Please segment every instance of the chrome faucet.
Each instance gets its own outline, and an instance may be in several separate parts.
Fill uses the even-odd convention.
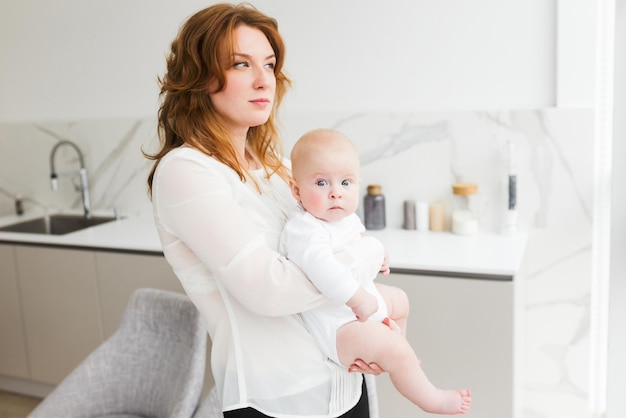
[[[89,189],[87,173],[84,163],[83,154],[77,145],[70,141],[65,140],[57,142],[52,149],[50,157],[50,167],[51,173],[50,177],[52,190],[58,190],[58,176],[65,176],[70,177],[76,191],[81,192],[84,214],[85,218],[91,218],[92,214],[91,213]],[[65,145],[69,146],[75,150],[78,156],[80,167],[78,171],[72,171],[57,173],[55,169],[55,156],[58,149]],[[75,180],[78,175],[80,182],[79,184]]]

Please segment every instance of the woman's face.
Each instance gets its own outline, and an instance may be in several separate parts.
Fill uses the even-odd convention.
[[[242,24],[234,32],[234,54],[231,58],[231,65],[226,72],[226,84],[222,91],[215,93],[210,93],[210,97],[218,113],[223,117],[231,131],[235,133],[245,133],[251,127],[264,124],[268,119],[272,110],[276,84],[274,69],[276,62],[275,54],[267,38],[260,30]]]

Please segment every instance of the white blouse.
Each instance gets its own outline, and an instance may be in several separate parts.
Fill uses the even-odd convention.
[[[295,204],[287,184],[276,175],[267,181],[261,169],[253,173],[262,191],[260,195],[252,181],[243,183],[232,169],[192,148],[182,147],[171,151],[161,160],[154,176],[152,196],[155,221],[165,256],[190,298],[199,310],[212,340],[211,366],[223,411],[252,407],[265,414],[276,417],[336,417],[350,410],[361,396],[362,374],[348,372],[325,357],[303,325],[298,312],[313,309],[328,303],[297,266],[277,253],[282,228]],[[375,398],[370,398],[370,407],[373,417],[377,415]],[[374,396],[373,379],[368,379],[368,393]]]

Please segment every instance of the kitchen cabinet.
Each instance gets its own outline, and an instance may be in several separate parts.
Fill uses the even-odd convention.
[[[515,367],[514,348],[514,313],[515,307],[514,280],[489,280],[393,273],[388,276],[376,279],[381,283],[397,286],[405,290],[409,297],[411,307],[407,332],[407,338],[422,362],[422,367],[433,384],[441,389],[471,389],[473,398],[472,407],[466,417],[486,418],[514,416]],[[377,383],[381,418],[432,417],[400,395],[391,384],[387,374],[377,377]]]
[[[117,329],[129,299],[134,290],[141,287],[150,287],[182,292],[182,287],[165,260],[162,256],[21,245],[14,246],[2,245],[0,255],[2,269],[2,326],[11,338],[3,338],[0,374],[30,379],[40,383],[57,384],[78,364]]]
[[[61,380],[102,341],[102,329],[100,319],[100,305],[98,300],[94,256],[92,252],[78,250],[28,246],[15,246],[15,258],[20,289],[28,359],[30,364],[30,379],[43,383],[56,384]]]
[[[98,277],[98,291],[101,303],[104,338],[108,338],[118,327],[130,297],[134,290],[144,287],[155,288],[177,292],[184,293],[182,286],[163,256],[130,254],[110,252],[95,252],[95,260]]]
[[[13,252],[13,247],[8,245],[0,245],[0,375],[4,375],[19,378],[28,378],[28,366],[26,354],[26,341],[21,311],[22,310],[17,279],[16,268]]]
[[[151,287],[182,292],[181,285],[162,255],[160,243],[152,219],[139,217],[101,225],[94,229],[63,236],[46,236],[31,234],[0,233],[0,325],[3,331],[0,346],[0,388],[40,396],[47,394],[67,373],[116,329],[132,292],[138,287]],[[406,289],[411,302],[408,338],[423,363],[426,373],[437,387],[454,389],[469,388],[473,393],[473,407],[466,416],[475,418],[520,417],[519,375],[520,358],[513,347],[523,347],[520,337],[524,328],[519,311],[524,293],[518,275],[526,241],[525,233],[507,237],[491,234],[461,237],[446,233],[417,233],[413,231],[388,229],[373,232],[384,244],[392,259],[392,275],[377,279]],[[384,373],[378,379],[381,418],[395,418],[427,416],[395,391]],[[213,385],[208,360],[205,391]],[[48,363],[57,362],[63,366],[53,371]],[[8,224],[16,219],[0,221]]]
[[[0,343],[0,387],[39,396],[44,396],[117,329],[132,293],[138,288],[147,287],[183,293],[182,286],[163,256],[157,253],[149,254],[42,246],[0,244]],[[209,362],[206,364],[205,391],[214,385]],[[211,349],[210,341],[207,345],[207,354]]]
[[[118,327],[129,299],[134,290],[144,287],[155,288],[176,292],[184,293],[182,285],[163,256],[110,252],[95,252],[96,267],[98,274],[98,292],[100,296],[102,311],[102,319],[104,331],[104,338],[108,338]],[[204,393],[214,386],[214,382],[210,366],[210,358],[211,342],[207,339],[207,352],[204,385]]]

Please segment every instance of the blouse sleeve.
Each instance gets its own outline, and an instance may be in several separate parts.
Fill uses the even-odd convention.
[[[280,255],[268,245],[263,233],[255,223],[250,208],[245,208],[235,199],[232,185],[223,176],[232,174],[209,169],[203,164],[192,159],[171,158],[162,160],[155,175],[153,195],[153,204],[162,228],[177,239],[178,244],[183,243],[193,254],[186,256],[187,260],[196,257],[213,275],[233,297],[254,313],[271,316],[278,316],[296,313],[323,305],[327,300],[316,289],[297,266]],[[169,260],[175,269],[189,263],[182,260]],[[243,187],[240,192],[254,192]]]

